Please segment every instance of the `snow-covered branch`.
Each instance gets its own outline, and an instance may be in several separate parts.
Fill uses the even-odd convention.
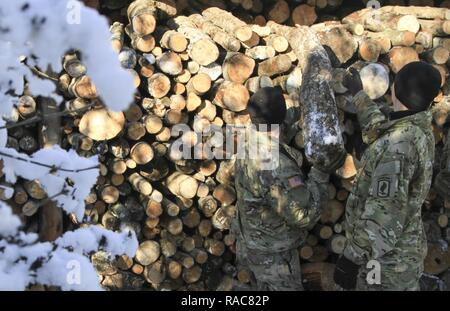
[[[11,213],[11,208],[4,203],[0,201],[0,290],[24,290],[28,285],[38,283],[38,284],[58,286],[63,290],[101,290],[96,273],[90,261],[86,256],[98,250],[102,250],[112,255],[118,255],[125,254],[129,256],[133,256],[138,246],[134,233],[130,231],[115,233],[96,226],[91,226],[66,233],[54,242],[37,242],[37,234],[27,234],[19,230],[20,226],[20,219]]]
[[[0,115],[8,116],[25,90],[25,82],[29,95],[49,97],[61,103],[63,98],[56,94],[55,80],[46,78],[35,72],[59,72],[62,68],[62,57],[69,50],[79,50],[83,62],[102,100],[109,109],[117,111],[126,109],[133,99],[134,89],[132,76],[121,67],[117,55],[111,47],[108,21],[96,11],[75,0],[14,0],[16,1],[0,1]],[[103,250],[113,255],[125,254],[133,256],[137,248],[136,234],[129,232],[115,233],[96,226],[85,227],[65,234],[54,242],[38,242],[36,234],[27,234],[20,230],[20,220],[5,203],[0,202],[0,290],[22,290],[35,283],[57,286],[64,290],[100,290],[98,278],[88,256],[93,252]],[[3,162],[3,173],[7,182],[15,183],[19,177],[29,180],[38,180],[49,198],[67,212],[75,214],[78,220],[82,220],[85,208],[84,200],[95,183],[99,173],[97,155],[89,158],[80,157],[74,150],[66,151],[57,146],[49,149],[42,149],[31,155],[22,154],[11,148],[7,148],[7,127],[0,117],[0,158]]]
[[[65,52],[72,49],[80,51],[82,56],[82,60],[88,71],[89,76],[95,84],[99,94],[109,108],[116,111],[123,110],[132,102],[134,91],[132,76],[121,67],[116,53],[111,49],[109,28],[106,18],[102,16],[95,10],[85,7],[82,3],[72,0],[17,0],[0,2],[0,56],[0,113],[8,114],[18,100],[17,96],[23,93],[25,77],[32,95],[49,96],[61,103],[61,98],[54,93],[55,85],[52,81],[39,78],[20,60],[26,57],[28,66],[36,66],[44,70],[50,68],[58,73],[62,68],[61,59]]]

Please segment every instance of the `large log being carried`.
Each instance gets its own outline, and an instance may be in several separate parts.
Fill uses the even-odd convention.
[[[280,35],[284,35],[288,40],[296,55],[298,60],[298,65],[301,69],[303,73],[302,83],[300,91],[300,97],[302,117],[301,121],[302,125],[302,131],[305,144],[305,154],[309,161],[322,167],[337,168],[343,164],[346,154],[340,129],[334,93],[330,85],[332,77],[332,70],[331,63],[327,54],[314,31],[307,27],[297,27],[293,28],[270,22],[268,24],[273,32]]]

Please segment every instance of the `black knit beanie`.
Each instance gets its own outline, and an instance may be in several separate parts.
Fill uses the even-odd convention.
[[[434,98],[438,95],[441,84],[441,76],[438,70],[429,64],[421,61],[412,62],[404,66],[398,73],[395,78],[395,95],[400,102],[410,110],[420,112],[428,109]]]
[[[286,105],[284,97],[282,91],[280,87],[263,87],[251,96],[249,103],[247,107],[247,110],[254,124],[268,124],[266,125],[276,124],[280,125],[284,120],[286,116]]]

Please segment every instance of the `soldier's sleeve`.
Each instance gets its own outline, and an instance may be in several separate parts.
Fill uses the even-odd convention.
[[[450,191],[449,193],[450,185],[450,128],[446,135],[446,140],[444,146],[441,160],[438,173],[435,179],[434,185],[434,189],[438,192],[440,196],[450,201]]]
[[[320,217],[323,204],[328,196],[328,186],[327,181],[320,182],[310,179],[306,182],[298,168],[296,172],[294,169],[290,175],[280,175],[277,182],[272,185],[271,192],[272,198],[275,200],[274,205],[278,214],[282,216],[290,226],[302,228],[309,228],[315,225]]]
[[[360,126],[361,124],[363,142],[370,143],[377,138],[377,128],[382,124],[388,120],[384,114],[381,111],[375,102],[373,102],[370,98],[364,91],[359,91],[353,98],[353,104],[355,105],[358,119]]]
[[[407,215],[411,213],[408,204],[408,191],[410,183],[413,178],[418,158],[417,150],[407,141],[399,142],[392,142],[386,151],[378,157],[377,166],[373,171],[368,194],[361,216],[357,219],[352,232],[348,232],[349,238],[343,255],[357,264],[361,264],[369,259],[375,259],[380,257],[392,250],[404,228]]]

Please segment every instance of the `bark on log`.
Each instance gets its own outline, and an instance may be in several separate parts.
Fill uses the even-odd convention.
[[[296,53],[303,76],[300,97],[302,113],[303,133],[306,145],[305,154],[309,161],[315,164],[327,167],[329,166],[338,167],[342,164],[345,158],[345,151],[340,130],[335,99],[330,85],[331,75],[331,64],[325,50],[319,41],[315,33],[305,27],[292,29],[271,23],[272,32],[285,35]]]

